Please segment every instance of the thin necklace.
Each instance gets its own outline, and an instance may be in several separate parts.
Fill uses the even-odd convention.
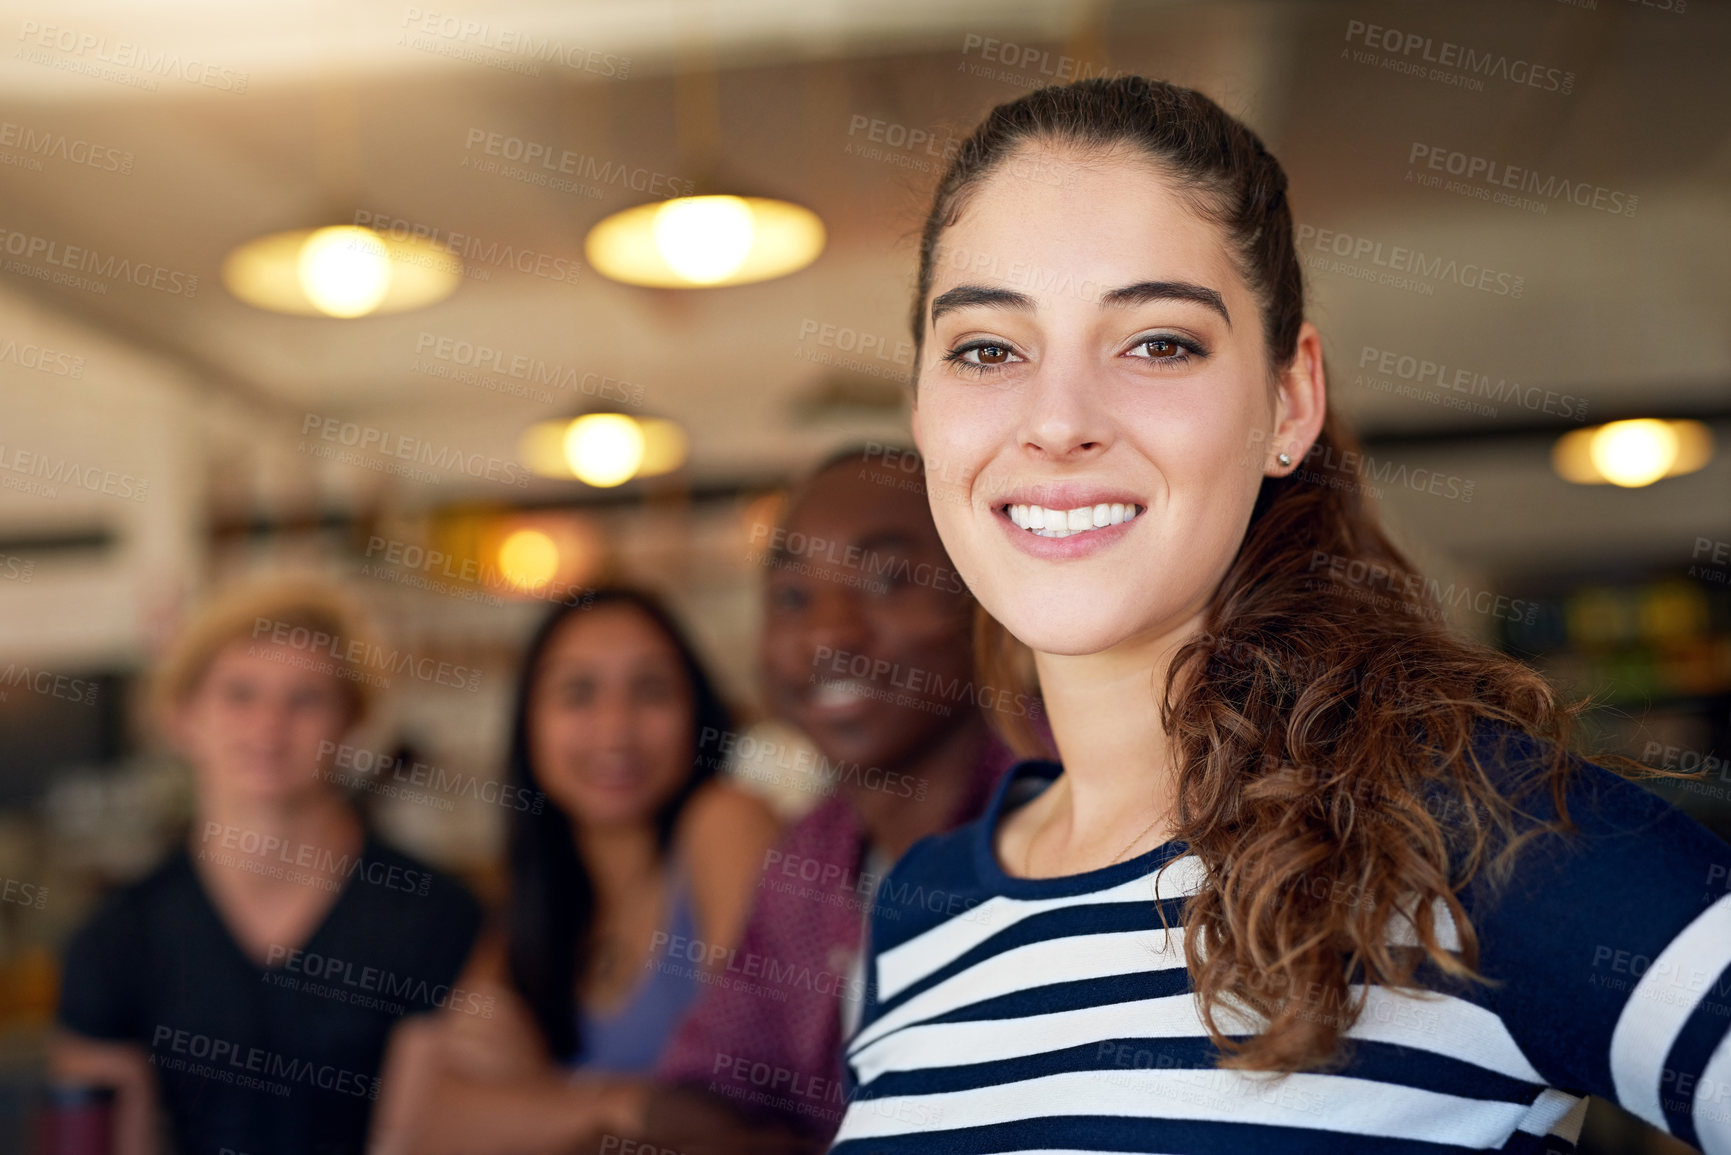
[[[1115,865],[1122,860],[1135,845],[1151,831],[1166,816],[1162,815],[1152,821],[1128,843],[1108,865]],[[1032,848],[1034,840],[1050,821],[1049,820],[1031,834],[1024,856],[1023,878],[1031,877]]]

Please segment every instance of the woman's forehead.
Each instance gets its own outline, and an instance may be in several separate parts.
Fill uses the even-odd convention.
[[[595,663],[612,664],[665,661],[677,664],[678,656],[675,646],[648,616],[634,606],[614,604],[577,611],[560,624],[548,643],[545,660],[548,668],[571,663]]]
[[[1093,300],[1125,285],[1160,279],[1210,285],[1224,295],[1247,292],[1231,255],[1228,233],[1197,210],[1193,193],[1182,189],[1149,158],[1128,152],[1072,152],[1055,152],[1063,179],[1048,179],[1049,165],[1020,171],[1013,163],[997,168],[966,196],[956,220],[941,234],[934,250],[931,283],[934,295],[960,283],[1012,289],[1037,299],[1075,297]]]

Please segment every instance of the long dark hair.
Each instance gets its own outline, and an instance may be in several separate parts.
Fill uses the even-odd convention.
[[[596,904],[594,885],[578,851],[569,816],[556,805],[511,810],[507,835],[508,895],[506,913],[507,955],[510,980],[528,1006],[554,1057],[567,1062],[581,1052],[575,986],[587,963]],[[529,706],[548,645],[561,626],[574,615],[607,607],[629,607],[647,618],[675,648],[692,693],[694,741],[690,776],[654,817],[659,846],[665,855],[681,812],[699,787],[716,773],[722,758],[722,743],[733,724],[732,716],[683,630],[657,596],[627,587],[606,587],[590,592],[577,602],[558,604],[538,626],[523,657],[512,716],[508,774],[521,799],[542,795],[542,786],[530,759]]]
[[[1175,834],[1205,866],[1201,888],[1184,906],[1184,952],[1205,1025],[1226,1066],[1292,1071],[1338,1063],[1341,1037],[1363,1008],[1350,983],[1416,990],[1422,964],[1455,981],[1478,982],[1478,940],[1458,894],[1477,876],[1505,878],[1515,849],[1530,836],[1568,826],[1563,794],[1574,714],[1539,674],[1503,654],[1449,632],[1437,590],[1387,537],[1364,502],[1357,443],[1332,410],[1298,471],[1264,479],[1242,545],[1207,607],[1203,636],[1182,647],[1170,664],[1161,712],[1179,770]],[[1255,134],[1200,93],[1139,76],[1047,87],[995,108],[961,147],[940,180],[923,232],[914,315],[914,339],[920,343],[940,245],[975,190],[1023,147],[1053,143],[1087,151],[1122,149],[1150,161],[1200,218],[1218,227],[1260,309],[1270,376],[1292,363],[1304,314],[1304,294],[1285,173]],[[1472,739],[1487,724],[1543,753],[1528,760],[1519,791],[1481,762]],[[987,678],[1014,686],[1030,670],[1026,648],[987,618],[978,643]],[[1229,1038],[1216,1021],[1224,1007],[1249,1007],[1268,1025],[1247,1039]],[[1551,824],[1525,822],[1518,803],[1528,789],[1549,794],[1561,817]],[[1436,911],[1450,914],[1459,932],[1459,957],[1442,945]],[[1411,921],[1420,951],[1390,945],[1395,921]],[[1026,730],[1006,735],[1024,753],[1038,748]],[[1633,770],[1624,759],[1602,759],[1614,769]]]

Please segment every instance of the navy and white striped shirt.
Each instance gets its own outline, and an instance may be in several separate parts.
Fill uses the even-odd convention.
[[[1495,984],[1419,996],[1372,988],[1343,1069],[1285,1077],[1221,1070],[1199,1016],[1183,959],[1182,900],[1200,881],[1198,861],[1173,842],[1123,863],[1073,876],[1032,880],[1007,876],[995,859],[992,836],[1009,795],[1054,779],[1062,770],[1050,762],[1023,762],[1006,775],[980,821],[918,843],[881,883],[873,917],[865,1009],[845,1052],[850,1100],[832,1151],[839,1155],[864,1153],[1081,1152],[1570,1152],[1579,1133],[1588,1094],[1600,1095],[1707,1152],[1731,1154],[1731,847],[1656,796],[1601,767],[1579,763],[1567,797],[1578,835],[1544,837],[1521,850],[1513,882],[1494,899],[1462,896],[1481,941],[1480,971]],[[1438,920],[1443,945],[1459,944],[1452,921]],[[1549,794],[1524,809],[1548,818]],[[1156,908],[1156,886],[1172,929],[1169,939]]]

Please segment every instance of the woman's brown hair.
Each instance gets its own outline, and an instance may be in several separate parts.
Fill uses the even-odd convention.
[[[1449,632],[1436,591],[1382,531],[1363,499],[1357,446],[1348,429],[1330,412],[1314,445],[1290,475],[1264,479],[1238,554],[1207,606],[1204,633],[1175,654],[1160,707],[1179,773],[1174,833],[1204,865],[1202,888],[1184,905],[1184,950],[1201,1015],[1225,1067],[1285,1071],[1325,1068],[1343,1062],[1341,1037],[1365,1005],[1355,983],[1415,991],[1440,982],[1479,983],[1477,939],[1460,896],[1473,880],[1501,881],[1523,841],[1569,825],[1563,799],[1573,715],[1542,677],[1513,659]],[[994,109],[960,148],[939,184],[923,232],[913,325],[917,348],[943,236],[984,180],[1036,148],[1133,155],[1175,188],[1199,218],[1218,227],[1261,311],[1271,386],[1295,355],[1304,312],[1304,288],[1282,168],[1254,133],[1198,92],[1138,76],[1044,88]],[[983,614],[977,650],[994,684],[1027,676],[1026,649]],[[1486,723],[1506,736],[1535,739],[1518,775],[1474,741]],[[1558,818],[1529,821],[1520,802],[1547,789]],[[1026,726],[1005,735],[1023,754],[1036,752],[1037,736]],[[1451,951],[1444,911],[1459,937]]]

